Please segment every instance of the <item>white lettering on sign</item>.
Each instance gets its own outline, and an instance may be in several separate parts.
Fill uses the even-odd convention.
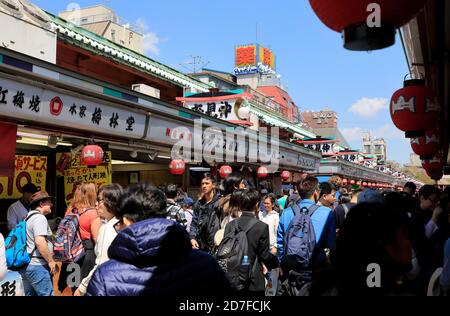
[[[28,84],[19,83],[8,79],[0,78],[0,115],[15,119],[26,120],[57,126],[68,126],[71,128],[92,132],[96,132],[141,139],[144,135],[146,118],[145,114],[137,113],[131,108],[126,110],[121,108],[108,105],[102,100],[95,101],[86,98],[81,95],[73,96],[69,93],[65,94],[50,88],[42,88]]]

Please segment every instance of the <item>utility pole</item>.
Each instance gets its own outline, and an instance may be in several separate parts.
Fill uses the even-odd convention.
[[[188,70],[192,73],[197,73],[198,70],[204,67],[210,63],[209,61],[203,61],[203,58],[200,56],[191,56],[192,60],[188,62],[180,63],[180,67],[181,66]],[[185,66],[187,65],[192,65],[190,66]]]

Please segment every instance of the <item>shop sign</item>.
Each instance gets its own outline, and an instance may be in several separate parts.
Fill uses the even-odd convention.
[[[18,272],[8,271],[5,278],[2,280],[0,280],[0,297],[8,297],[21,296],[25,296],[23,282],[21,277],[19,273]]]
[[[20,199],[22,196],[21,188],[28,183],[32,183],[36,185],[39,190],[46,190],[47,162],[47,157],[37,156],[23,156],[17,155],[15,161],[15,174],[14,178],[0,177],[0,199]]]
[[[66,203],[69,204],[73,197],[77,185],[85,182],[94,183],[99,187],[103,185],[112,183],[112,175],[111,170],[112,166],[111,161],[111,152],[105,152],[102,164],[94,168],[81,165],[79,154],[73,157],[71,153],[57,153],[56,157],[57,165],[57,176],[64,176],[64,188]]]
[[[125,110],[121,108],[108,105],[103,101],[93,101],[81,96],[77,97],[54,90],[16,82],[8,79],[0,78],[0,115],[22,120],[24,119],[57,126],[65,126],[76,129],[92,132],[104,133],[123,137],[136,138],[141,139],[144,135],[146,119],[146,115],[135,112],[131,109]]]

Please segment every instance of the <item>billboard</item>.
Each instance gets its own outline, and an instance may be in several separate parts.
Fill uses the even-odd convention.
[[[275,63],[275,54],[269,49],[257,44],[252,44],[250,45],[245,45],[237,46],[235,50],[235,71],[236,75],[243,74],[262,73],[264,74],[275,73],[276,64]]]

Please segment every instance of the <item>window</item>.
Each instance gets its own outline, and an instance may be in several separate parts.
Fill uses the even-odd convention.
[[[375,145],[375,153],[378,154],[382,154],[382,146],[380,145]]]
[[[364,148],[364,152],[367,153],[371,153],[371,146],[369,145],[365,145]]]

